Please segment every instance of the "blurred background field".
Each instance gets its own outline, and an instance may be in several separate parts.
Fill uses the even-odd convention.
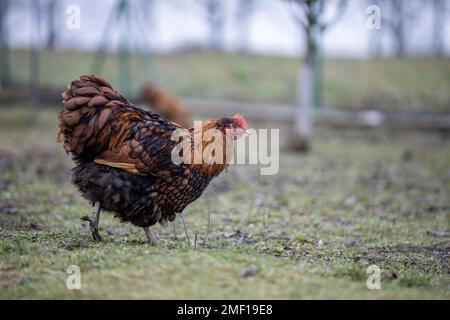
[[[322,4],[326,11],[317,13],[321,22],[334,22],[311,40],[316,44],[315,51],[308,47],[308,29],[319,27],[299,23],[307,9],[301,0],[222,1],[212,0],[128,1],[0,0],[0,299],[55,298],[99,299],[108,298],[193,298],[356,299],[397,298],[450,299],[450,49],[449,0],[418,1],[394,0],[358,1],[318,0],[307,3]],[[260,176],[259,165],[233,166],[212,183],[203,196],[184,211],[189,240],[179,219],[165,227],[154,227],[161,244],[155,248],[146,245],[143,232],[104,213],[99,228],[106,241],[96,244],[80,218],[90,214],[90,207],[70,182],[71,159],[56,142],[57,114],[62,108],[60,93],[74,78],[97,72],[134,103],[147,108],[139,93],[145,84],[152,81],[185,104],[193,119],[244,113],[251,127],[280,129],[280,172],[273,176]],[[82,290],[66,289],[67,267],[74,264],[82,269]],[[382,269],[381,291],[367,289],[367,266],[375,264]],[[366,22],[369,5],[381,6],[381,29],[368,29]],[[313,130],[307,132],[308,148],[293,148],[290,143],[305,133],[298,122],[308,116]],[[81,28],[70,29],[66,24],[75,14],[73,5],[81,11]],[[117,14],[125,3],[132,8],[129,19],[118,21]],[[314,81],[304,81],[306,68],[313,67]],[[402,121],[388,122],[390,113]]]
[[[446,58],[429,58],[414,57],[402,59],[386,59],[356,60],[340,58],[328,59],[324,60],[324,99],[327,104],[341,109],[354,110],[371,109],[387,111],[424,111],[449,112],[450,100],[450,60]],[[150,59],[152,73],[159,84],[179,96],[213,99],[221,99],[245,102],[295,104],[297,76],[301,61],[295,58],[272,57],[250,54],[233,54],[202,52],[182,52],[160,55],[153,55]],[[94,54],[66,51],[47,51],[42,51],[40,62],[41,78],[40,83],[43,88],[59,89],[82,74],[89,74]],[[27,83],[29,78],[29,51],[17,50],[11,53],[11,66],[14,71],[13,83]],[[106,58],[105,71],[101,74],[112,83],[118,83],[118,55],[112,55]],[[154,78],[142,72],[134,72],[131,92],[121,92],[131,94],[139,92],[140,86]],[[131,57],[131,70],[138,70],[141,66],[141,59],[136,55]]]

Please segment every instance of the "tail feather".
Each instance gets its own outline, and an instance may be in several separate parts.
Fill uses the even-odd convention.
[[[95,156],[96,152],[101,148],[108,144],[109,139],[112,127],[107,125],[113,114],[118,108],[132,106],[127,100],[111,87],[107,81],[98,76],[83,76],[78,80],[73,81],[62,94],[64,106],[64,110],[59,115],[59,125],[58,142],[63,142],[66,152],[72,153],[75,159]]]

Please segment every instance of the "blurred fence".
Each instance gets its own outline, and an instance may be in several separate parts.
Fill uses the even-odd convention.
[[[350,111],[340,110],[329,107],[314,110],[314,123],[318,125],[335,126],[335,127],[384,128],[425,130],[450,131],[450,114],[446,113],[426,112],[385,112],[376,110]],[[225,100],[201,99],[188,97],[184,97],[180,99],[185,105],[188,111],[196,116],[205,117],[220,117],[230,116],[231,114],[240,113],[251,119],[262,121],[287,122],[291,124],[297,111],[297,105],[281,104],[255,103],[248,103]],[[52,89],[41,89],[40,94],[41,102],[50,105],[59,105],[61,101],[60,91]],[[16,86],[16,92],[1,96],[0,103],[4,105],[11,101],[15,101],[18,95],[22,93],[20,86]],[[130,97],[130,100],[139,105],[143,106],[140,97]]]
[[[348,111],[323,108],[314,111],[314,121],[316,124],[336,126],[363,127],[387,127],[404,129],[445,130],[450,130],[450,114],[441,114],[422,112],[399,112],[387,113],[373,110],[361,111]],[[234,113],[243,113],[248,117],[253,119],[292,122],[295,116],[297,106],[291,105],[259,104],[235,102],[219,100],[207,100],[187,98],[183,100],[193,114],[198,113],[207,116],[228,116]]]

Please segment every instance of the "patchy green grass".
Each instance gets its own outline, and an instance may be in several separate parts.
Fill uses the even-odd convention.
[[[90,214],[89,204],[80,197],[70,182],[71,161],[56,142],[56,114],[54,110],[45,110],[38,114],[35,124],[28,123],[25,108],[0,112],[0,298],[101,298],[318,298],[355,299],[398,298],[449,299],[450,269],[450,142],[434,134],[340,131],[318,130],[313,151],[307,155],[297,155],[282,151],[280,171],[276,176],[259,176],[257,167],[234,166],[212,183],[205,194],[184,212],[190,240],[188,244],[180,218],[166,227],[153,227],[161,244],[157,247],[147,246],[142,230],[127,224],[121,224],[108,213],[101,214],[100,229],[105,241],[94,243],[87,228],[79,219]],[[373,263],[382,269],[381,290],[367,290],[367,267]],[[66,289],[67,269],[71,264],[81,267],[82,290]],[[211,211],[211,228],[205,241],[208,228],[208,211]]]
[[[297,78],[300,59],[249,55],[237,55],[200,52],[155,55],[144,60],[134,55],[130,62],[133,81],[119,80],[117,56],[111,56],[106,59],[103,76],[110,81],[123,92],[128,94],[127,89],[136,93],[142,84],[151,80],[162,85],[177,95],[253,102],[276,103],[296,103]],[[436,59],[411,58],[405,59],[367,60],[330,59],[324,61],[324,95],[325,103],[348,109],[363,109],[372,108],[390,111],[400,110],[407,111],[450,111],[450,62],[448,58]],[[61,88],[82,74],[91,74],[94,54],[88,53],[43,51],[40,59],[41,83],[44,87]],[[11,67],[15,81],[27,84],[29,77],[29,55],[27,51],[16,50],[11,56]]]

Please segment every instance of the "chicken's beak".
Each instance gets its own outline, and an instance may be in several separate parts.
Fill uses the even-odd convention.
[[[234,140],[236,140],[246,133],[246,130],[241,128],[228,128],[230,129],[226,129],[226,134]]]

